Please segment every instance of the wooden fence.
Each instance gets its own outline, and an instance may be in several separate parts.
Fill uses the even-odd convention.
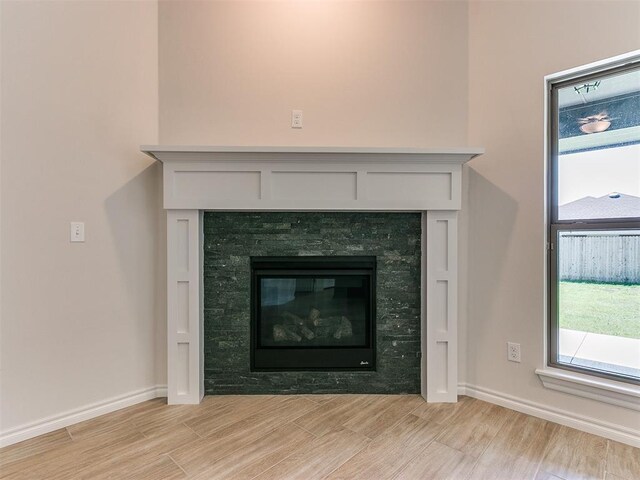
[[[559,241],[559,280],[580,281],[590,281],[608,283],[640,284],[640,233],[635,232],[631,233],[614,232],[606,233],[579,233],[561,234]]]

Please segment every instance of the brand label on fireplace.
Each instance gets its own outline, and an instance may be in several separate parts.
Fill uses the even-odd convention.
[[[367,361],[361,361],[360,364],[362,366],[369,365],[369,362]]]

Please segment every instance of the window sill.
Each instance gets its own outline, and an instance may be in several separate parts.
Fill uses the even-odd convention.
[[[558,369],[548,368],[536,369],[537,374],[546,388],[600,401],[634,410],[640,411],[640,387],[607,379],[599,378]]]

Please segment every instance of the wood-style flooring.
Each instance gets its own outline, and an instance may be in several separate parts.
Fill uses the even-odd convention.
[[[640,480],[640,450],[635,448],[464,396],[457,404],[427,404],[419,396],[353,395],[302,395],[298,396],[207,396],[199,406],[167,406],[165,399],[156,399],[59,430],[0,450],[0,479],[260,479],[333,479],[534,480],[583,479]]]

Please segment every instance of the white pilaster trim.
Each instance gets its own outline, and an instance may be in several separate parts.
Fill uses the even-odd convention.
[[[457,402],[457,359],[458,341],[457,337],[458,303],[458,269],[457,252],[458,238],[457,211],[428,211],[423,226],[423,237],[426,237],[426,246],[423,242],[423,252],[426,248],[426,266],[423,259],[423,277],[425,284],[422,289],[427,299],[423,301],[422,316],[422,328],[427,337],[423,336],[423,354],[426,349],[426,360],[423,355],[422,369],[426,374],[426,390],[422,392],[428,402]]]
[[[430,349],[427,338],[428,324],[429,319],[427,313],[427,286],[428,278],[427,274],[428,256],[428,238],[427,234],[428,224],[428,212],[424,210],[421,214],[421,264],[420,268],[421,276],[420,292],[421,296],[421,325],[420,330],[421,352],[421,366],[420,370],[421,376],[421,396],[428,401],[428,357]]]
[[[198,210],[167,210],[167,284],[168,400],[168,404],[198,404],[204,395],[203,374],[203,346],[202,280],[202,213]]]

